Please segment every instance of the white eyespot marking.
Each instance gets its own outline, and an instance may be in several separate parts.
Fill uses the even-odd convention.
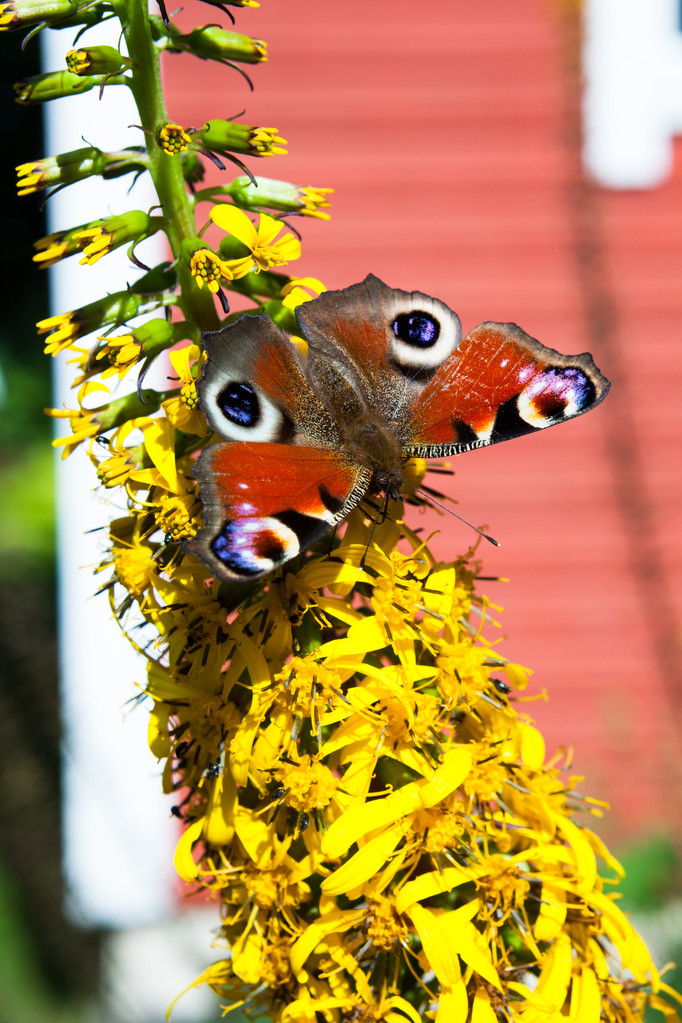
[[[265,517],[257,519],[238,519],[226,523],[222,530],[211,543],[212,551],[218,559],[237,575],[248,576],[257,576],[271,571],[284,561],[296,556],[300,550],[299,540],[295,532],[275,517]]]
[[[531,382],[517,397],[517,407],[520,418],[529,425],[537,429],[545,428],[563,420],[579,414],[594,398],[594,386],[584,372],[576,367],[554,367],[537,374]]]
[[[275,442],[281,439],[286,427],[284,414],[260,389],[249,381],[229,378],[216,374],[204,376],[201,382],[201,392],[206,414],[213,429],[227,440],[250,440],[260,442]]]
[[[387,326],[390,356],[401,370],[434,370],[444,362],[460,344],[462,335],[459,317],[440,301],[419,293],[415,293],[397,298]]]

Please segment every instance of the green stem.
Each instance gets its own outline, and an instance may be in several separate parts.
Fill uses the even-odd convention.
[[[167,155],[157,143],[157,134],[160,128],[169,121],[161,84],[160,67],[160,54],[151,36],[147,3],[143,0],[115,0],[115,9],[123,27],[129,55],[133,63],[131,87],[145,135],[151,176],[167,223],[166,232],[174,257],[179,258],[183,239],[195,237],[196,230],[193,206],[184,181],[180,158]],[[196,326],[197,340],[199,332],[218,328],[218,320],[213,297],[209,292],[200,290],[192,279],[189,267],[184,260],[179,259],[177,269],[180,292],[178,303],[187,321]]]

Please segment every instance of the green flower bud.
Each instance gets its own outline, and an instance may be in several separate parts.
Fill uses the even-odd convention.
[[[154,40],[165,43],[165,48],[172,52],[190,52],[202,58],[223,61],[235,61],[243,63],[255,64],[267,60],[267,45],[264,41],[226,30],[214,25],[199,27],[184,35],[172,23],[168,29],[159,17],[151,16],[149,20]]]
[[[16,167],[18,177],[17,186],[19,195],[26,195],[55,186],[67,185],[94,175],[99,175],[105,178],[114,178],[133,171],[140,171],[147,168],[147,160],[142,149],[125,150],[117,153],[106,153],[94,147],[85,147],[80,149],[44,159],[22,164]]]
[[[165,224],[164,218],[153,217],[143,211],[133,210],[120,215],[91,222],[66,231],[56,232],[35,242],[34,246],[38,251],[32,260],[42,266],[50,266],[62,259],[79,252],[84,253],[80,263],[91,265],[104,255],[125,244],[137,242],[161,229]]]
[[[220,240],[218,248],[221,257],[225,260],[241,259],[250,254],[251,250],[248,245],[242,242],[237,238],[231,235],[226,235]]]
[[[25,28],[43,23],[50,23],[77,16],[80,7],[86,6],[88,0],[11,0],[0,5],[0,30],[11,31]],[[98,11],[98,17],[102,16]]]
[[[166,319],[156,318],[148,321],[122,335],[97,339],[105,342],[92,350],[87,361],[87,375],[103,372],[103,378],[117,373],[121,379],[129,369],[144,359],[150,362],[160,353],[175,343],[176,338],[173,324]]]
[[[186,183],[191,186],[201,182],[205,176],[205,170],[203,165],[196,153],[190,152],[181,154],[181,160],[183,176]]]
[[[115,74],[132,66],[132,62],[127,58],[123,57],[118,50],[110,46],[103,45],[74,49],[68,51],[65,58],[68,71],[80,77],[97,74],[108,75]]]
[[[36,323],[38,335],[47,334],[45,353],[55,355],[68,348],[75,341],[107,325],[115,324],[124,325],[129,319],[166,305],[175,304],[175,298],[166,292],[138,294],[128,291],[121,291],[103,297],[73,311],[46,318]]]
[[[262,157],[286,154],[286,140],[277,134],[278,128],[255,127],[218,119],[211,119],[193,136],[202,142],[207,149],[219,153],[233,152]]]
[[[168,262],[163,262],[146,273],[131,285],[129,290],[137,295],[146,296],[154,293],[172,290],[177,284],[177,273],[175,267]]]
[[[262,270],[258,273],[251,272],[242,277],[231,282],[231,289],[254,298],[273,299],[281,304],[282,290],[293,279],[288,275],[279,273],[275,271]]]
[[[259,177],[255,186],[247,176],[236,178],[230,185],[221,187],[218,193],[230,195],[239,207],[249,209],[267,208],[287,212],[297,212],[307,216],[323,219],[329,219],[329,214],[322,211],[331,205],[325,197],[335,191],[330,188],[302,188],[292,184],[278,180]]]

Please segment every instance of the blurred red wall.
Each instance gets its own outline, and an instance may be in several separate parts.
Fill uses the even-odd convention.
[[[572,424],[458,458],[451,488],[465,517],[489,527],[503,546],[483,548],[484,574],[507,576],[509,583],[485,584],[490,597],[503,606],[504,653],[536,670],[532,686],[549,691],[550,702],[527,705],[553,748],[574,744],[574,768],[588,777],[580,790],[612,801],[612,811],[598,829],[615,840],[676,826],[680,802],[679,746],[682,706],[679,648],[682,489],[679,466],[682,287],[682,170],[655,192],[607,194],[583,181],[579,162],[580,94],[577,23],[543,0],[462,0],[418,5],[390,0],[322,4],[317,0],[264,0],[260,9],[235,10],[237,30],[268,41],[269,62],[250,69],[255,93],[236,72],[173,55],[165,63],[170,118],[197,127],[210,117],[230,117],[245,108],[244,123],[276,126],[289,143],[289,156],[249,162],[254,174],[335,189],[331,221],[295,220],[304,238],[304,257],[289,271],[321,278],[329,288],[345,287],[372,272],[393,286],[435,294],[459,312],[466,332],[482,320],[515,321],[545,344],[566,352],[590,350],[614,386],[603,407]],[[437,521],[442,532],[434,547],[450,558],[467,548],[472,534],[457,521]],[[221,13],[206,5],[206,20],[229,26]]]

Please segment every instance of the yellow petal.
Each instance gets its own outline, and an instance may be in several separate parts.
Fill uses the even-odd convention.
[[[498,1023],[498,1018],[491,1005],[488,993],[484,988],[478,988],[474,997],[472,1009],[471,1023]]]
[[[570,1010],[568,1019],[570,1023],[599,1023],[601,1016],[601,996],[598,982],[593,970],[584,965],[579,975],[574,976],[571,989]]]
[[[560,813],[552,811],[551,815],[556,825],[558,831],[562,832],[564,837],[570,845],[575,864],[576,876],[576,888],[578,892],[583,893],[591,892],[595,885],[597,878],[597,869],[595,856],[590,844],[583,835],[580,829],[571,821]]]
[[[529,768],[537,771],[541,770],[544,763],[545,753],[545,743],[542,734],[535,728],[526,724],[520,724],[521,738],[521,758],[524,764]]]
[[[416,879],[407,883],[401,887],[396,896],[396,910],[400,913],[405,912],[411,904],[420,902],[433,896],[448,893],[458,886],[476,879],[484,873],[486,868],[479,867],[473,868],[448,867],[440,871],[433,871],[422,875]]]
[[[327,895],[339,895],[359,886],[375,875],[381,870],[403,836],[406,828],[398,824],[381,832],[365,844],[348,860],[321,883],[321,890]]]
[[[537,986],[528,1000],[544,1017],[551,1012],[558,1014],[566,1000],[571,979],[572,957],[571,941],[568,934],[562,933],[544,958]]]
[[[257,231],[253,224],[246,214],[235,206],[228,204],[223,204],[213,207],[209,216],[217,226],[235,237],[250,248],[254,246],[257,240]]]
[[[320,942],[330,934],[340,930],[345,930],[353,926],[353,922],[359,923],[363,916],[356,911],[347,911],[333,910],[308,926],[301,936],[294,943],[290,952],[290,962],[294,974],[299,977],[307,959],[317,947]]]
[[[175,492],[179,491],[179,483],[175,459],[174,442],[175,430],[170,421],[164,418],[151,421],[144,429],[146,451],[157,469],[164,479],[169,489]]]
[[[465,983],[461,982],[454,987],[441,990],[436,1017],[436,1023],[466,1023],[468,1015],[468,1001]],[[497,1017],[493,1015],[490,1023],[496,1023]]]
[[[537,941],[553,941],[561,931],[566,918],[566,894],[563,889],[546,881],[542,889],[541,903],[537,919],[534,926],[534,936]]]
[[[235,829],[234,824],[234,811],[237,800],[237,789],[229,772],[215,779],[212,793],[207,806],[203,836],[208,843],[218,846],[227,845],[232,841]]]
[[[190,882],[195,880],[198,875],[198,869],[192,855],[192,845],[199,839],[204,823],[204,818],[200,818],[189,826],[182,835],[176,847],[174,858],[174,867],[180,877],[184,880]]]
[[[284,227],[281,222],[261,212],[257,232],[257,247],[268,246]]]
[[[177,349],[169,352],[169,358],[176,374],[184,384],[189,383],[193,380],[190,367],[190,363],[195,361],[199,358],[200,352],[198,346],[191,344],[181,349]]]
[[[458,986],[463,987],[460,967],[458,957],[454,949],[448,942],[440,924],[441,917],[420,905],[416,904],[410,907],[409,913],[414,923],[423,947],[424,952],[441,985],[451,988]]]
[[[151,711],[148,726],[148,743],[153,756],[159,759],[169,756],[171,751],[170,738],[168,731],[168,720],[170,713],[170,707],[162,704],[155,704]]]
[[[468,965],[497,990],[502,990],[499,977],[480,934],[471,922],[479,909],[479,903],[477,899],[455,910],[444,914],[439,919],[441,929],[448,943]]]

